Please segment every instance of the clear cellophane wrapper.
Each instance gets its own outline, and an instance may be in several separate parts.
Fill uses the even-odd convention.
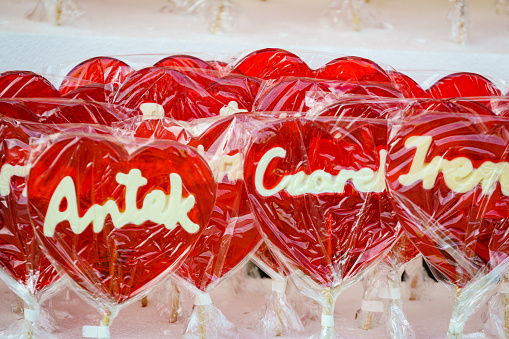
[[[246,195],[242,177],[243,151],[246,140],[239,125],[249,117],[242,115],[236,115],[193,120],[187,123],[166,118],[142,117],[126,122],[124,128],[135,135],[156,139],[173,139],[207,152],[204,156],[212,169],[217,184],[218,196],[210,221],[195,248],[173,276],[178,284],[195,293],[195,305],[185,326],[185,333],[198,336],[208,335],[217,336],[229,336],[237,330],[212,303],[209,293],[220,283],[233,275],[237,270],[245,265],[250,256],[259,246],[261,239],[245,200]]]
[[[180,15],[196,15],[204,18],[208,24],[208,29],[210,33],[215,34],[231,33],[238,23],[238,18],[241,13],[238,4],[237,4],[230,0],[215,0],[211,1],[199,0],[166,0],[167,3],[162,7],[162,11]]]
[[[389,336],[393,338],[411,338],[416,337],[403,311],[403,306],[401,288],[401,277],[408,262],[416,258],[418,251],[404,234],[403,234],[388,254],[371,272],[363,281],[364,291],[361,307],[356,316],[357,326],[362,329],[368,330],[377,326],[381,323],[386,325]]]
[[[301,59],[289,52],[269,49],[255,52],[228,65],[221,64],[219,71],[215,62],[198,61],[194,58],[182,58],[174,55],[156,62],[155,67],[176,68],[178,72],[151,69],[135,76],[132,68],[124,63],[106,58],[106,62],[86,61],[76,67],[60,87],[60,93],[47,85],[44,94],[39,96],[64,96],[81,99],[84,91],[88,100],[98,101],[125,107],[104,123],[109,124],[125,118],[141,112],[140,104],[154,102],[163,107],[163,114],[170,116],[174,115],[185,120],[198,117],[221,114],[221,108],[227,108],[224,114],[248,110],[252,107],[262,111],[265,107],[261,103],[269,103],[267,107],[273,110],[304,111],[318,104],[322,104],[313,93],[333,92],[335,96],[347,95],[360,96],[365,95],[396,98],[394,103],[404,97],[424,97],[441,98],[482,95],[487,97],[477,100],[493,112],[503,115],[508,110],[502,99],[495,97],[502,93],[490,80],[478,75],[467,73],[454,74],[441,78],[425,91],[411,79],[401,73],[385,70],[366,59],[351,57],[338,58],[314,70]],[[283,71],[287,75],[302,77],[299,81],[306,81],[310,78],[326,83],[330,81],[337,83],[323,87],[301,89],[297,86],[299,100],[294,100],[289,96],[285,95],[279,98],[268,95],[277,84],[296,80],[280,78]],[[146,91],[144,86],[153,83],[161,73],[165,77],[170,73],[169,81],[166,79],[153,88],[163,88],[168,85],[175,92],[184,88],[184,94],[166,102],[163,96],[159,96],[160,89],[154,92]],[[234,96],[227,94],[227,90],[214,88],[213,84],[218,81],[218,74],[224,77],[230,70],[239,89]],[[45,107],[41,108],[36,102],[23,104],[38,113],[49,111]],[[48,115],[58,122],[65,120],[70,115],[52,112]],[[104,114],[96,114],[95,110],[87,109],[89,117],[96,119]],[[197,105],[185,100],[188,93],[193,93],[188,97],[199,98]],[[251,77],[270,80],[262,85]],[[271,100],[276,103],[280,100],[284,106],[270,106]],[[211,93],[224,92],[224,96],[216,96],[210,99]],[[358,82],[366,79],[366,69],[371,75],[364,84]],[[468,107],[467,111],[479,111],[478,107]],[[184,109],[172,111],[168,107],[181,107]],[[0,96],[9,96],[8,92],[1,90]],[[350,65],[349,72],[343,72],[345,65]],[[223,85],[231,89],[231,82],[227,81]],[[87,74],[92,78],[86,79],[81,78],[82,74]],[[246,74],[250,77],[238,78],[239,74]],[[205,72],[195,70],[202,67],[207,68]],[[264,52],[271,55],[268,59],[264,56]],[[284,55],[278,61],[277,55]],[[88,68],[86,72],[82,72],[83,67]],[[196,116],[188,113],[199,112]],[[446,99],[447,103],[456,99]],[[324,107],[332,103],[326,101]],[[233,101],[238,105],[229,105]],[[70,118],[67,122],[76,122]],[[268,64],[267,60],[276,61]],[[90,93],[82,90],[91,89]],[[25,86],[33,91],[33,87]]]
[[[52,134],[40,139],[32,139],[31,167],[28,185],[28,196],[31,221],[41,246],[56,268],[69,276],[70,285],[81,297],[99,310],[103,316],[100,326],[84,326],[83,333],[84,337],[109,338],[109,327],[120,308],[143,297],[157,282],[171,271],[176,270],[189,253],[208,220],[215,200],[215,184],[208,164],[195,149],[172,141],[151,141],[110,135],[106,128],[99,128],[93,135],[87,125],[59,129],[58,134]],[[175,213],[178,209],[183,210],[178,218],[159,218],[166,213]],[[189,167],[193,174],[182,174],[181,167]]]
[[[384,191],[380,163],[384,150],[379,154],[373,134],[376,129],[385,130],[386,122],[382,120],[347,117],[343,118],[329,117],[316,117],[312,120],[300,117],[278,118],[256,115],[250,129],[254,139],[246,156],[245,180],[248,188],[250,204],[259,224],[266,243],[291,276],[299,289],[306,295],[316,300],[322,307],[322,330],[320,336],[327,338],[335,337],[334,322],[334,307],[336,298],[341,291],[361,279],[364,273],[386,255],[400,235],[400,229],[390,216],[380,211],[380,200],[385,199],[380,193]],[[345,168],[355,168],[348,175],[361,171],[369,175],[363,181],[366,187],[344,182],[339,184],[326,181],[341,177],[341,171]],[[339,205],[335,199],[352,199]],[[313,183],[308,177],[312,173],[316,176]],[[342,150],[350,155],[341,156]],[[348,229],[347,234],[340,231]]]
[[[36,21],[43,21],[57,26],[64,25],[73,24],[75,20],[84,14],[74,0],[38,0],[36,5],[31,12],[28,13],[26,17],[31,20]]]
[[[480,306],[497,286],[509,266],[505,254],[506,232],[505,215],[507,199],[504,193],[505,177],[505,165],[509,135],[506,118],[490,114],[486,107],[479,109],[478,102],[498,103],[502,107],[503,98],[472,98],[462,99],[460,107],[469,107],[469,112],[462,109],[442,111],[431,111],[415,108],[403,111],[402,115],[392,121],[388,152],[387,182],[397,215],[408,237],[429,263],[437,278],[456,288],[456,300],[448,333],[449,338],[460,338],[467,320]]]
[[[157,287],[154,293],[154,298],[160,315],[170,323],[182,323],[187,320],[191,312],[191,307],[193,303],[192,293],[178,285],[170,278],[161,282]]]
[[[386,326],[388,334],[391,338],[414,338],[415,334],[403,311],[403,306],[401,288],[401,277],[403,273],[407,262],[414,259],[418,252],[405,235],[403,234],[386,257],[379,263],[363,281],[364,287],[364,293],[360,310],[357,312],[356,321],[359,328],[366,330],[376,327],[381,323]]]
[[[257,266],[269,276],[272,281],[270,294],[266,299],[261,316],[259,316],[260,311],[256,313],[257,318],[262,318],[255,323],[255,328],[262,332],[265,336],[269,337],[286,336],[298,333],[304,329],[300,316],[293,307],[286,293],[288,282],[287,274],[271,253],[269,248],[263,243],[251,258]]]
[[[401,290],[401,278],[406,266],[409,261],[414,260],[419,256],[417,250],[404,233],[384,260],[378,265],[384,267],[380,270],[384,272],[383,283],[378,292],[379,297],[387,301],[386,303],[388,312],[384,313],[384,318],[389,334],[392,338],[415,338],[415,334],[403,311],[403,300]]]
[[[58,274],[37,244],[35,236],[31,226],[27,208],[26,183],[26,177],[29,170],[28,159],[30,153],[29,138],[40,136],[42,132],[32,126],[24,126],[22,122],[2,116],[0,120],[0,134],[2,162],[1,167],[0,201],[2,199],[0,215],[2,235],[0,241],[3,255],[0,264],[0,277],[15,294],[23,301],[19,306],[21,313],[24,317],[14,323],[6,330],[2,332],[3,336],[13,338],[30,338],[34,336],[46,337],[56,330],[56,325],[51,316],[51,310],[41,305],[60,289],[61,285]],[[8,110],[12,107],[10,102],[2,101],[0,107]]]
[[[332,0],[325,10],[322,14],[321,20],[323,24],[331,29],[350,30],[359,31],[368,28],[383,28],[384,24],[380,19],[382,15],[380,10],[375,8],[375,4],[368,3],[366,0]]]

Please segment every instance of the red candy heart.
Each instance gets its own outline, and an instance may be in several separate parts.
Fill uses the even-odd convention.
[[[429,97],[441,99],[442,98],[470,97],[481,103],[490,108],[492,106],[489,98],[483,100],[481,97],[501,96],[501,91],[488,79],[478,74],[462,72],[448,75],[439,80],[426,91]]]
[[[313,77],[313,72],[304,61],[301,60],[297,55],[281,49],[273,49],[269,48],[256,51],[246,56],[236,63],[232,72],[235,73],[265,80],[269,80],[273,79],[278,80],[283,77]]]
[[[177,275],[187,281],[200,290],[205,291],[219,281],[227,274],[239,266],[258,245],[261,239],[246,201],[247,196],[242,178],[237,176],[242,173],[242,156],[241,152],[244,137],[238,128],[239,121],[248,118],[244,116],[221,119],[209,126],[203,134],[196,138],[190,138],[183,128],[174,123],[157,120],[145,120],[136,129],[135,136],[144,137],[163,137],[167,139],[180,141],[207,152],[206,158],[211,157],[211,168],[215,174],[217,185],[217,197],[210,220],[192,252],[176,272]]]
[[[489,245],[495,221],[508,218],[509,198],[503,194],[501,183],[502,177],[490,175],[496,166],[506,161],[509,138],[509,130],[506,122],[497,117],[485,115],[475,115],[427,112],[429,113],[412,117],[406,117],[401,125],[394,129],[389,144],[387,180],[399,220],[410,239],[427,260],[448,280],[461,288],[490,261]]]
[[[501,92],[490,80],[480,75],[473,73],[455,73],[444,77],[431,86],[427,91],[428,95],[435,98],[473,97],[492,96],[500,96]]]
[[[380,212],[379,205],[380,194],[383,190],[383,172],[379,172],[381,162],[367,121],[344,121],[333,119],[310,121],[300,118],[261,123],[261,128],[254,131],[254,141],[246,155],[245,178],[252,210],[272,248],[277,248],[281,258],[293,271],[300,270],[323,287],[331,287],[360,273],[388,251],[400,234],[398,228]]]
[[[392,88],[383,85],[359,84],[351,82],[311,79],[293,78],[289,78],[263,89],[254,105],[254,111],[282,111],[307,112],[315,104],[315,98],[319,99],[323,96],[332,96],[332,100],[336,101],[340,98],[351,96],[377,96],[397,98],[403,95]]]
[[[87,60],[74,67],[67,75],[65,79],[60,86],[60,92],[62,95],[66,95],[70,92],[75,90],[80,87],[93,84],[109,84],[118,87],[124,80],[127,76],[133,72],[133,69],[125,63],[114,58],[108,57],[96,57]]]
[[[389,85],[392,86],[392,81],[385,71],[378,65],[372,61],[367,59],[353,56],[338,58],[331,61],[314,72],[317,79],[322,79],[338,80],[356,82],[371,82]]]
[[[184,70],[195,69],[214,69],[210,64],[196,57],[191,56],[187,55],[173,55],[160,60],[153,65],[159,67],[166,67],[180,71]]]
[[[26,71],[13,71],[0,74],[0,98],[6,98],[10,99],[14,98],[18,99],[29,98],[59,98],[60,94],[47,79],[32,72]],[[47,108],[46,106],[41,104],[34,100],[30,101],[26,101],[25,105],[33,112],[37,115],[42,114]]]
[[[90,293],[108,302],[121,303],[141,292],[168,271],[176,268],[187,255],[207,223],[215,200],[215,190],[212,173],[204,160],[193,150],[187,146],[171,142],[151,143],[129,152],[120,141],[93,136],[78,136],[63,137],[47,147],[33,164],[28,181],[29,209],[35,231],[46,251],[75,282]]]
[[[28,160],[30,149],[28,145],[30,137],[41,136],[38,127],[44,129],[41,125],[21,125],[14,120],[0,119],[0,152],[1,156],[0,167],[1,177],[0,190],[0,254],[0,266],[4,270],[30,293],[35,295],[53,282],[58,279],[58,274],[38,246],[28,213],[26,193],[24,191],[26,187],[26,177],[29,171]]]
[[[404,116],[413,115],[419,115],[426,111],[431,112],[459,113],[466,114],[489,115],[495,115],[490,109],[483,104],[479,102],[467,99],[459,98],[453,98],[449,99],[420,99],[411,103],[406,107],[404,109],[403,114]]]
[[[175,70],[163,67],[151,67],[136,72],[123,83],[114,99],[114,104],[130,109],[138,109],[142,103],[156,103],[163,106],[166,116],[179,120],[189,121],[195,119],[219,115],[223,108],[230,107],[233,101],[232,111],[251,110],[259,85],[258,81],[250,78],[234,75],[223,78],[218,78],[213,75],[206,74],[198,71],[191,76],[192,71],[187,71],[185,75]]]

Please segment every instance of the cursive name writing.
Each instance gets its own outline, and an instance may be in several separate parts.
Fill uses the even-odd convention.
[[[109,199],[104,205],[94,204],[86,212],[83,217],[79,217],[75,184],[72,178],[67,176],[62,179],[51,197],[44,223],[44,234],[49,237],[53,236],[57,225],[64,221],[68,221],[72,230],[76,234],[80,234],[92,223],[95,234],[103,230],[106,216],[110,215],[114,228],[120,228],[128,224],[140,225],[147,221],[165,225],[167,229],[174,229],[178,223],[189,233],[196,233],[200,227],[188,218],[187,214],[195,206],[195,198],[192,194],[183,199],[182,178],[176,173],[170,173],[170,194],[166,195],[163,191],[155,189],[146,195],[141,209],[137,208],[137,197],[138,189],[147,184],[147,179],[143,177],[139,169],[131,169],[128,174],[120,173],[115,176],[118,184],[125,186],[125,211],[121,212],[115,200]],[[67,205],[66,209],[61,212],[60,207],[65,198]]]
[[[442,173],[444,181],[447,187],[453,191],[459,193],[465,193],[474,189],[477,185],[481,185],[483,194],[487,195],[491,194],[497,182],[500,183],[503,195],[509,196],[509,163],[505,162],[496,163],[489,161],[483,162],[479,168],[474,168],[472,161],[465,157],[458,157],[451,160],[447,160],[440,156],[435,156],[430,163],[426,163],[425,159],[432,142],[432,136],[415,136],[408,138],[405,142],[405,149],[417,148],[408,174],[399,176],[398,180],[404,186],[409,186],[421,180],[424,189],[431,189],[435,184],[436,179],[439,173]]]
[[[356,190],[360,192],[382,192],[385,188],[385,168],[386,150],[380,150],[380,163],[379,170],[375,171],[369,168],[362,168],[359,170],[353,170],[341,169],[337,175],[333,175],[322,170],[316,170],[308,175],[304,171],[300,171],[294,174],[285,176],[280,181],[275,187],[268,189],[264,186],[263,181],[268,166],[271,161],[276,158],[285,158],[286,152],[282,147],[276,147],[266,152],[260,160],[255,173],[255,187],[259,194],[263,196],[271,196],[285,189],[292,196],[296,196],[308,193],[314,194],[327,193],[343,193],[345,185],[349,181],[353,184]]]

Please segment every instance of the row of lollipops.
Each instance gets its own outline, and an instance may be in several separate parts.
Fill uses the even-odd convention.
[[[57,90],[39,74],[12,71],[0,75],[2,162],[0,189],[2,197],[2,277],[26,302],[27,333],[32,333],[42,296],[57,288],[58,273],[65,274],[73,287],[105,315],[101,327],[86,327],[84,335],[109,338],[109,324],[121,307],[141,296],[168,272],[198,296],[185,332],[199,336],[221,336],[232,327],[218,328],[224,317],[211,304],[208,292],[251,256],[275,279],[279,306],[275,307],[280,320],[286,306],[279,286],[290,275],[303,292],[323,305],[321,337],[334,337],[334,304],[339,292],[359,280],[379,263],[388,267],[386,295],[396,297],[401,267],[420,251],[441,279],[459,288],[458,299],[449,330],[451,338],[460,336],[467,318],[503,277],[507,267],[507,200],[506,149],[509,141],[507,99],[494,84],[480,75],[461,73],[444,77],[426,91],[404,74],[384,70],[370,60],[353,57],[338,58],[314,71],[289,51],[258,50],[231,65],[205,61],[189,56],[170,56],[153,66],[136,71],[116,58],[93,58],[74,67]],[[407,337],[408,331],[398,303],[393,304],[392,334],[396,337]]]
[[[379,19],[383,16],[375,10],[374,6],[370,6],[369,0],[332,0],[322,13],[321,19],[325,25],[333,29],[342,29],[358,31],[365,28],[380,28],[384,25]],[[178,14],[185,14],[208,13],[211,33],[218,33],[231,32],[236,25],[235,21],[238,16],[238,10],[236,4],[231,0],[167,0],[160,10]],[[71,23],[83,14],[79,7],[74,0],[38,0],[36,7],[26,16],[30,19],[38,21],[46,21],[58,25]],[[455,0],[450,16],[452,27],[452,35],[459,44],[467,42],[470,18],[468,11],[468,0]],[[497,13],[509,13],[509,6],[508,0],[495,0],[494,7]]]

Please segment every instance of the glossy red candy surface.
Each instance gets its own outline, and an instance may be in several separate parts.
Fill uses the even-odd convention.
[[[204,159],[188,146],[170,142],[148,144],[128,153],[124,145],[114,139],[97,136],[77,136],[62,137],[47,147],[32,166],[28,182],[29,208],[34,229],[46,251],[73,280],[90,293],[110,303],[121,303],[141,292],[163,274],[177,267],[187,255],[208,222],[215,199],[215,186],[211,172]],[[174,216],[158,220],[165,213]],[[90,217],[91,209],[95,209],[94,218]]]
[[[73,68],[67,75],[65,80],[61,84],[59,90],[62,95],[66,95],[80,87],[88,85],[101,84],[109,84],[117,88],[125,79],[130,74],[134,71],[129,65],[117,59],[109,57],[95,57],[82,62]]]
[[[234,65],[233,73],[241,74],[265,80],[278,80],[283,77],[313,77],[313,72],[304,61],[294,54],[284,50],[267,48],[267,49],[258,50],[246,56]]]
[[[402,125],[398,127],[389,142],[387,181],[398,217],[409,238],[426,259],[450,282],[462,287],[482,268],[490,261],[492,253],[489,248],[495,222],[508,217],[509,199],[503,192],[498,177],[481,179],[490,171],[484,172],[478,169],[482,166],[492,167],[507,161],[507,146],[509,142],[509,130],[506,122],[496,116],[458,113],[428,112],[417,116],[407,117]],[[407,177],[413,167],[412,176]]]
[[[254,214],[270,246],[276,248],[290,271],[299,270],[323,287],[331,287],[342,281],[352,278],[388,252],[399,236],[399,228],[394,224],[393,219],[380,212],[380,197],[381,187],[360,187],[358,179],[328,182],[338,176],[345,175],[345,170],[373,174],[380,169],[380,159],[368,122],[359,121],[355,122],[332,119],[318,119],[312,122],[301,118],[289,118],[269,123],[264,121],[256,131],[252,145],[246,155],[245,180]]]
[[[197,245],[176,273],[180,277],[202,291],[206,291],[208,287],[220,282],[222,278],[241,264],[261,241],[261,237],[256,227],[247,202],[247,196],[242,176],[242,166],[243,156],[241,152],[245,137],[238,125],[239,121],[248,117],[243,116],[226,118],[213,123],[198,137],[193,137],[177,124],[160,120],[149,120],[141,122],[136,129],[136,136],[155,138],[163,138],[183,142],[206,152],[204,156],[209,160],[217,185],[217,195],[210,221],[197,241]]]
[[[16,281],[23,286],[31,294],[36,294],[59,278],[58,274],[37,244],[27,208],[26,183],[28,158],[30,153],[29,138],[40,136],[45,127],[36,124],[26,125],[18,123],[14,120],[6,120],[0,119],[0,169],[2,180],[0,187],[0,253],[0,266]]]

